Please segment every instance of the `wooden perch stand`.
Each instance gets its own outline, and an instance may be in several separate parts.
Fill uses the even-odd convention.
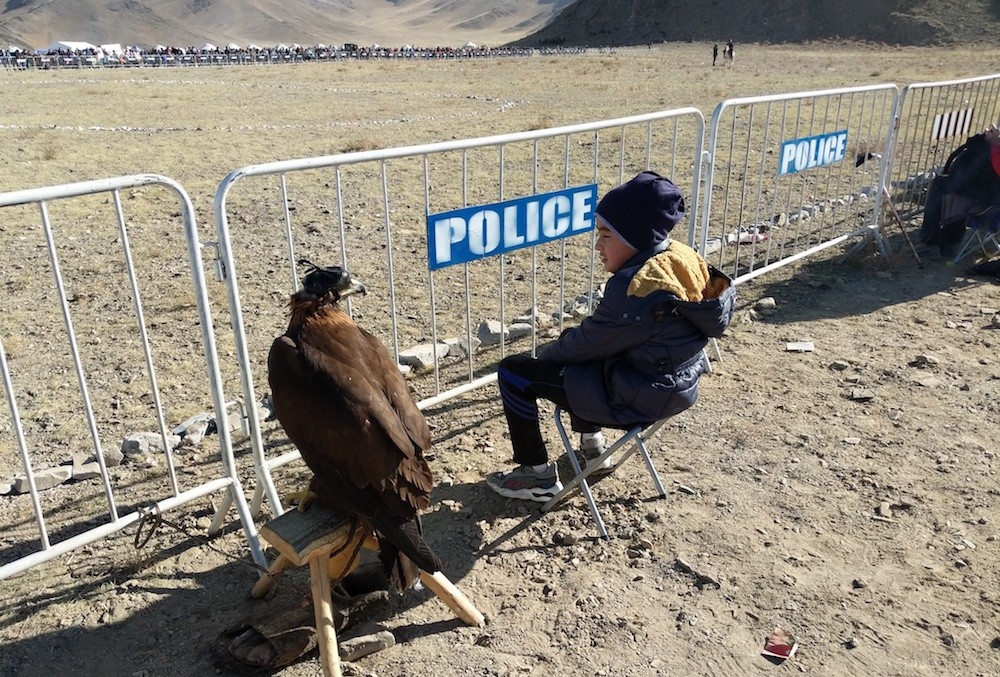
[[[260,533],[280,554],[267,573],[258,580],[250,593],[253,598],[262,598],[285,569],[309,564],[311,588],[323,674],[328,677],[341,677],[339,654],[335,630],[330,580],[341,580],[357,566],[360,547],[378,551],[378,543],[373,534],[357,528],[358,523],[323,508],[314,506],[303,512],[289,511],[262,526]],[[429,573],[421,571],[421,581],[467,625],[482,626],[484,618],[463,593],[441,572]]]

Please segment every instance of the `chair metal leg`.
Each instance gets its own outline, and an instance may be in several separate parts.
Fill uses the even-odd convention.
[[[645,429],[638,426],[631,428],[586,467],[582,468],[576,456],[574,448],[561,417],[561,409],[557,407],[554,416],[556,427],[574,471],[574,477],[564,483],[564,488],[542,506],[541,511],[546,512],[550,510],[569,494],[579,488],[584,496],[601,537],[605,539],[610,538],[586,479],[599,468],[604,460],[618,453],[618,457],[611,471],[616,469],[635,453],[640,451],[655,488],[662,499],[666,496],[666,491],[651,458],[646,443],[665,423],[666,419],[659,421]]]
[[[994,229],[990,229],[982,227],[970,228],[971,232],[966,236],[962,242],[958,253],[952,261],[952,264],[957,264],[963,259],[972,254],[974,250],[978,247],[982,255],[987,258],[998,253],[996,252],[991,253],[987,248],[989,246],[1000,251],[1000,234]]]
[[[561,410],[557,407],[555,411],[555,419],[556,427],[575,473],[574,478],[564,485],[563,489],[541,507],[541,512],[547,512],[572,490],[579,486],[587,502],[599,533],[603,539],[610,539],[586,479],[590,473],[586,469],[582,469],[576,455],[561,418]],[[596,464],[590,467],[590,471],[596,470]]]
[[[637,442],[635,446],[640,450],[649,473],[653,481],[654,486],[661,498],[666,498],[666,491],[663,484],[653,463],[645,442],[653,436],[662,426],[666,420],[662,420],[638,434],[636,438]]]
[[[967,256],[971,254],[975,247],[978,245],[983,249],[983,243],[982,238],[978,230],[973,229],[962,241],[958,252],[952,261],[952,264],[957,264]]]

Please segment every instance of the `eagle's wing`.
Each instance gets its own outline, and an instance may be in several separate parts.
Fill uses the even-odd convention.
[[[397,363],[379,339],[364,329],[358,328],[368,345],[368,355],[375,373],[381,380],[382,390],[396,417],[415,446],[416,452],[421,453],[431,447],[431,433],[425,417],[418,407],[411,394],[407,383]]]
[[[314,473],[323,475],[337,473],[356,487],[373,487],[390,510],[402,509],[392,505],[398,501],[412,508],[403,513],[427,507],[433,479],[421,452],[430,444],[430,434],[425,420],[413,402],[404,379],[382,344],[347,318],[347,322],[323,323],[321,327],[304,327],[296,341],[286,335],[275,340],[269,358],[269,379],[278,418]],[[397,411],[397,407],[404,407],[405,423]]]

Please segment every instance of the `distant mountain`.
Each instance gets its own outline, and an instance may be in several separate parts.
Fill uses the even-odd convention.
[[[470,41],[491,46],[513,41],[541,28],[574,0],[7,0],[0,4],[0,46],[43,48],[57,41],[186,46],[210,42],[218,45],[255,43],[263,46],[297,43],[304,45],[354,43],[368,45],[460,46]]]
[[[670,41],[797,42],[831,40],[871,41],[892,44],[941,44],[980,43],[996,46],[1000,36],[1000,0],[259,0],[7,0],[0,4],[0,46],[43,47],[60,40],[150,45],[255,44],[299,43],[305,45],[354,43],[372,45],[458,46],[470,41],[483,45],[631,45]]]
[[[980,43],[996,46],[1000,40],[1000,0],[578,0],[542,29],[514,42],[525,45],[585,45],[598,46],[631,45],[675,41],[793,42],[832,40],[848,40],[910,45]]]

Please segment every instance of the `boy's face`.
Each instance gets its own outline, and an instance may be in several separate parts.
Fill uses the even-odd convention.
[[[599,254],[605,271],[612,273],[617,272],[637,251],[619,238],[613,231],[602,225],[598,224],[595,248]]]

